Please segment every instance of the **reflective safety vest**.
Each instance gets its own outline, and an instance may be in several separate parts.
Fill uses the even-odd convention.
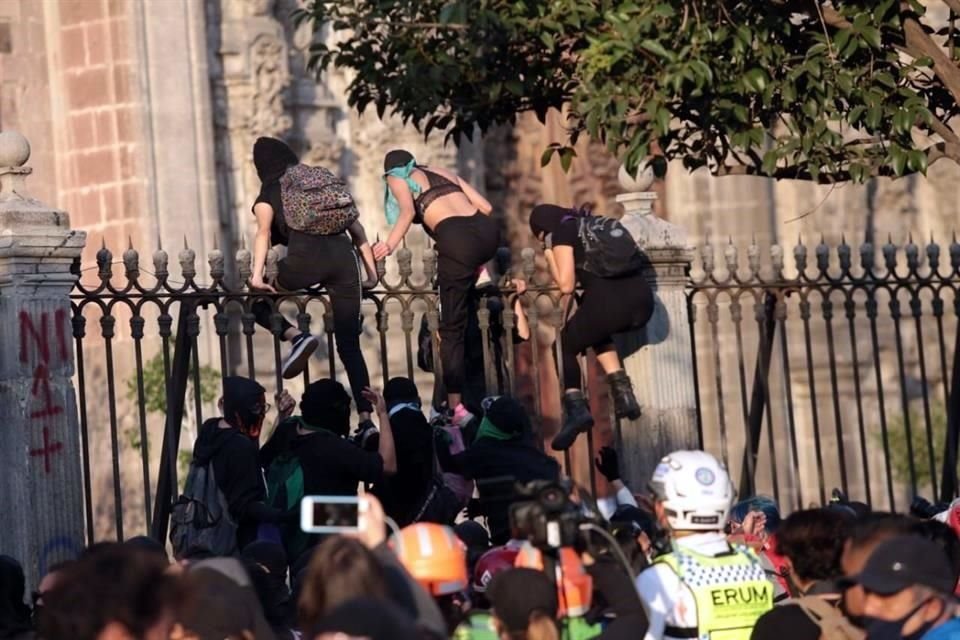
[[[766,577],[759,559],[753,551],[743,547],[734,547],[730,553],[712,557],[694,553],[689,550],[678,550],[657,559],[656,563],[666,564],[677,574],[684,586],[692,591],[697,607],[698,628],[685,628],[666,625],[664,636],[674,638],[698,638],[702,640],[749,640],[753,628],[758,618],[773,607],[774,587]]]

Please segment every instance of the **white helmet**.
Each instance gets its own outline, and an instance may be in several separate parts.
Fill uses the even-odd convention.
[[[682,450],[671,453],[662,459],[655,470],[650,487],[658,501],[663,503],[668,521],[672,530],[687,531],[722,531],[735,497],[735,492],[725,466],[714,457],[703,451]]]

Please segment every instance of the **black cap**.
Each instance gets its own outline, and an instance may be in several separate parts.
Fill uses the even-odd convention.
[[[944,595],[950,595],[955,591],[956,581],[949,558],[943,548],[931,541],[914,535],[894,537],[880,544],[871,555],[863,571],[859,574],[844,581],[848,584],[858,584],[868,591],[883,595],[891,595],[913,586],[924,586]]]
[[[415,383],[411,379],[404,377],[394,377],[388,381],[384,387],[383,396],[387,407],[390,408],[398,404],[410,402],[420,402],[420,398],[419,391]]]
[[[350,411],[351,398],[341,383],[331,379],[320,379],[307,386],[302,397],[300,405],[303,418],[306,422],[314,426],[330,427],[337,431],[348,426]]]
[[[527,630],[531,614],[538,611],[555,620],[558,612],[558,599],[556,586],[543,572],[527,568],[515,568],[496,574],[488,586],[487,594],[496,616],[505,626],[507,631],[516,633]]]
[[[485,412],[485,417],[498,429],[506,433],[517,434],[526,434],[532,431],[530,419],[525,408],[515,398],[508,396],[501,396],[494,401]]]

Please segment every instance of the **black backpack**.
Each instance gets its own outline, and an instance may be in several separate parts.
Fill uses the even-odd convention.
[[[643,254],[636,241],[626,228],[617,219],[601,216],[596,216],[582,209],[577,218],[579,226],[579,237],[584,249],[583,264],[577,266],[587,272],[603,278],[623,277],[639,273],[645,262]]]
[[[231,556],[237,551],[237,525],[231,517],[224,494],[217,486],[212,459],[202,466],[192,462],[187,476],[184,491],[172,508],[170,540],[175,557],[181,558],[197,552],[209,553],[218,556]]]

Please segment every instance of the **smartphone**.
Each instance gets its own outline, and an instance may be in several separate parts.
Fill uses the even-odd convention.
[[[353,533],[361,531],[360,515],[366,512],[367,502],[359,496],[305,496],[301,502],[301,530],[306,533],[321,534],[332,534]]]

